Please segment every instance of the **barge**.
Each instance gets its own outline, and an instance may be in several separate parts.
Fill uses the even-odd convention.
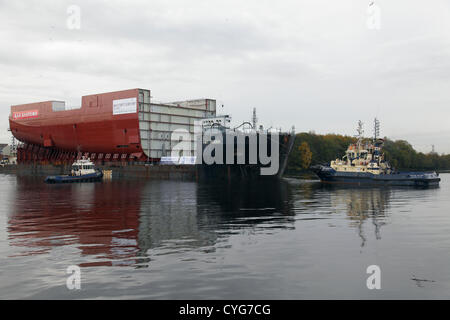
[[[112,170],[112,177],[128,177],[199,179],[206,177],[231,179],[235,177],[244,178],[259,176],[261,172],[274,168],[268,176],[279,177],[283,175],[296,133],[266,130],[256,124],[256,110],[251,124],[245,128],[241,127],[229,128],[229,116],[216,115],[216,101],[212,99],[201,99],[162,103],[151,100],[150,90],[142,89],[127,90],[82,96],[80,107],[67,107],[64,101],[46,101],[12,106],[9,118],[10,130],[14,138],[20,142],[17,148],[17,161],[18,165],[4,170],[33,175],[62,175],[73,162],[84,158],[90,160],[101,170]],[[225,137],[222,145],[224,158],[237,160],[231,163],[219,159],[211,164],[203,161],[203,151],[215,146],[219,140],[206,141],[217,128]],[[230,142],[236,144],[235,148],[229,150],[226,138],[228,133],[243,136],[245,142]],[[190,164],[175,161],[174,165],[162,165],[167,158],[191,159]],[[274,156],[275,150],[278,157],[276,165],[265,160]],[[249,157],[250,150],[257,153],[256,158]],[[71,179],[51,177],[51,181]],[[257,145],[249,142],[255,137]],[[244,151],[238,150],[243,143]],[[266,152],[259,151],[261,145]],[[264,138],[267,143],[260,143]]]

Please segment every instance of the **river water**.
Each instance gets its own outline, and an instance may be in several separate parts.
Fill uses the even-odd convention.
[[[63,299],[134,298],[167,299],[442,299],[450,297],[450,174],[441,174],[441,187],[430,189],[400,188],[367,188],[322,186],[319,182],[289,178],[276,183],[205,184],[193,182],[121,180],[98,183],[47,185],[41,179],[0,175],[0,298]],[[69,290],[66,284],[68,266],[80,266],[81,290]],[[367,268],[372,265],[379,266],[380,289],[369,290],[367,286]]]

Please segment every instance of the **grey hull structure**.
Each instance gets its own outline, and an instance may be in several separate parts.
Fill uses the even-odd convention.
[[[421,187],[438,186],[440,181],[439,175],[435,172],[397,172],[386,174],[375,174],[368,172],[347,172],[337,171],[328,166],[318,165],[311,167],[311,170],[318,175],[322,182],[329,183],[343,183],[379,185],[400,186],[416,186]]]

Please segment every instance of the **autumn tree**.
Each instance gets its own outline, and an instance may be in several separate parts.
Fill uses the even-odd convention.
[[[306,142],[302,142],[300,146],[298,147],[300,158],[301,165],[302,169],[308,169],[310,166],[312,158],[312,153],[310,149],[309,144]]]
[[[323,164],[329,164],[330,161],[343,156],[348,146],[357,141],[354,137],[332,134],[321,135],[310,132],[297,133],[293,148],[288,160],[288,164],[287,173],[297,173],[308,169],[310,165]],[[417,152],[407,141],[401,140],[393,141],[385,137],[385,142],[383,150],[386,156],[386,159],[390,162],[392,166],[400,170],[450,170],[450,155],[441,155],[434,153],[425,153]]]

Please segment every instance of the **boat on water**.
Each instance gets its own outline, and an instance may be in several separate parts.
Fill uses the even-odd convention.
[[[329,183],[339,183],[368,184],[402,186],[419,186],[423,187],[434,186],[438,186],[440,181],[439,175],[435,172],[400,172],[392,168],[382,151],[384,140],[378,138],[379,130],[379,121],[375,118],[374,138],[369,140],[363,138],[363,125],[360,120],[358,124],[358,138],[356,143],[350,145],[342,159],[338,159],[331,161],[329,165],[320,165],[312,166],[311,170],[318,175],[322,182]]]
[[[75,161],[72,165],[71,171],[69,175],[48,176],[45,180],[46,183],[62,183],[85,182],[92,182],[101,181],[103,177],[103,172],[99,169],[95,168],[94,163],[88,159],[82,159]]]

